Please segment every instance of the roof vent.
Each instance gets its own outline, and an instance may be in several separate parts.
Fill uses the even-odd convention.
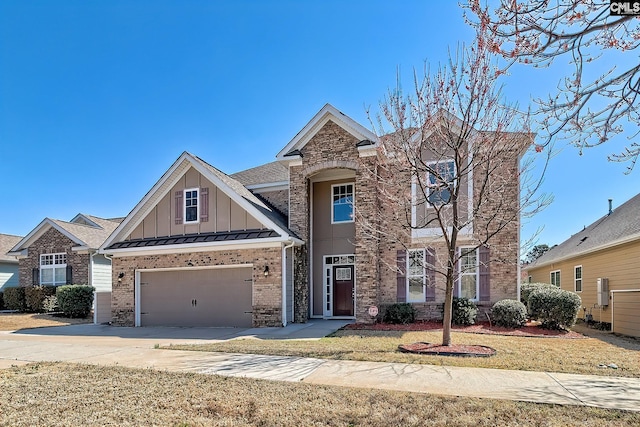
[[[612,204],[613,199],[609,198],[611,199],[608,199],[609,207],[608,215],[610,215],[612,212],[613,211]]]

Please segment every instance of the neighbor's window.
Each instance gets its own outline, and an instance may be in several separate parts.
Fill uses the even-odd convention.
[[[184,191],[184,213],[185,223],[191,223],[198,222],[199,216],[198,189],[188,189]]]
[[[44,254],[40,255],[40,285],[50,285],[57,286],[66,284],[66,253],[56,253],[54,254]]]
[[[409,250],[407,254],[407,272],[406,276],[407,284],[407,302],[425,302],[426,281],[425,266],[425,249],[418,249],[416,250]]]
[[[582,292],[582,266],[575,266],[574,270],[575,274],[574,273],[575,287],[575,292]]]
[[[427,188],[428,192],[427,199],[430,204],[438,206],[449,203],[451,199],[451,186],[454,180],[455,170],[454,162],[452,161],[446,161],[429,164],[430,170],[427,175]]]
[[[350,183],[351,184],[346,184],[332,185],[332,223],[354,222],[354,210],[353,206],[354,194],[354,184]]]
[[[561,285],[561,280],[560,282],[561,277],[560,274],[560,270],[555,270],[557,271],[552,271],[550,277],[551,284],[560,287]]]
[[[469,248],[461,248],[461,257],[459,263],[459,290],[458,295],[462,298],[467,298],[471,300],[477,300],[479,293],[479,280],[478,276],[479,272],[479,267],[478,262],[479,258],[477,249]]]

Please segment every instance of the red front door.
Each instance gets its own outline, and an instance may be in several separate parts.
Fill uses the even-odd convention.
[[[333,266],[333,316],[354,316],[354,266],[345,265],[347,266]]]

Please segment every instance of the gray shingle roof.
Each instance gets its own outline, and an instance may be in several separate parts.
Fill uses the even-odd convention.
[[[100,228],[95,227],[82,224],[78,224],[59,220],[51,219],[54,223],[68,232],[79,240],[85,243],[90,249],[97,249],[117,227],[121,223],[117,220],[110,220],[88,215],[84,215],[100,226]]]
[[[276,161],[235,173],[229,176],[246,186],[247,186],[280,182],[289,181],[289,168]]]
[[[577,256],[583,253],[594,251],[600,248],[634,236],[640,239],[640,193],[612,211],[612,213],[604,216],[563,242],[548,251],[527,268],[534,268]]]
[[[17,236],[4,234],[0,234],[0,262],[4,262],[17,263],[18,261],[17,259],[11,256],[6,255],[10,250],[22,240],[22,236]]]

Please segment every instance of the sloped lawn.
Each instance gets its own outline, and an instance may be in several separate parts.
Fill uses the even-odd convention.
[[[1,370],[2,398],[0,402],[0,425],[5,426],[242,426],[345,426],[391,427],[434,426],[570,426],[599,427],[640,425],[640,413],[576,406],[562,406],[484,399],[447,397],[401,392],[322,386],[207,375],[70,364],[43,363]]]

